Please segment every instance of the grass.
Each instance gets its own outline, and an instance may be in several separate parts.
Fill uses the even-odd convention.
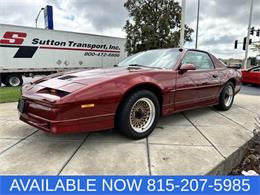
[[[20,97],[20,91],[21,87],[0,87],[0,103],[13,102],[18,101],[18,100]]]

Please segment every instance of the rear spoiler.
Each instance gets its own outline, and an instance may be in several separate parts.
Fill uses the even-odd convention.
[[[242,65],[240,64],[235,64],[233,65],[228,65],[227,68],[240,69],[241,69]]]

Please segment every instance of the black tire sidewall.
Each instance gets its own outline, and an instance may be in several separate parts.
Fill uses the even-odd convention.
[[[128,137],[134,139],[140,139],[146,137],[151,134],[151,133],[154,129],[158,121],[160,113],[160,109],[159,102],[155,94],[147,90],[140,90],[128,96],[123,103],[118,113],[117,120],[117,129]],[[132,108],[136,101],[137,101],[141,98],[146,98],[150,99],[153,103],[155,108],[155,117],[153,123],[150,128],[146,131],[142,133],[137,132],[131,127],[130,120],[130,112]]]

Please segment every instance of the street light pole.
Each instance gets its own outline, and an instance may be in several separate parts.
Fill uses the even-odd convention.
[[[199,25],[199,21],[200,7],[200,0],[198,0],[197,16],[197,19],[196,32],[195,47],[196,50],[198,47],[198,35]]]
[[[254,0],[251,0],[250,10],[249,17],[248,29],[246,43],[245,54],[244,65],[244,69],[248,68],[247,67],[247,62],[248,54],[249,44],[250,34],[251,24],[252,18],[253,8],[253,4]]]
[[[35,24],[37,29],[37,24],[39,16],[42,10],[43,12],[44,8],[41,8],[35,20]]]
[[[185,28],[185,12],[186,4],[186,0],[182,0],[182,11],[181,20],[181,24],[180,39],[180,47],[183,47],[184,43],[184,38],[185,34],[184,36]]]

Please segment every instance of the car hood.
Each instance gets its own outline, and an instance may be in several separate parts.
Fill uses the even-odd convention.
[[[125,76],[131,74],[138,74],[154,70],[155,69],[145,68],[130,68],[130,69],[126,67],[117,67],[113,68],[103,69],[98,69],[86,70],[70,73],[63,74],[63,75],[46,80],[39,83],[38,84],[39,86],[44,87],[62,90],[70,92],[76,91],[78,89],[88,85],[91,85],[106,81],[114,78],[119,77]]]

